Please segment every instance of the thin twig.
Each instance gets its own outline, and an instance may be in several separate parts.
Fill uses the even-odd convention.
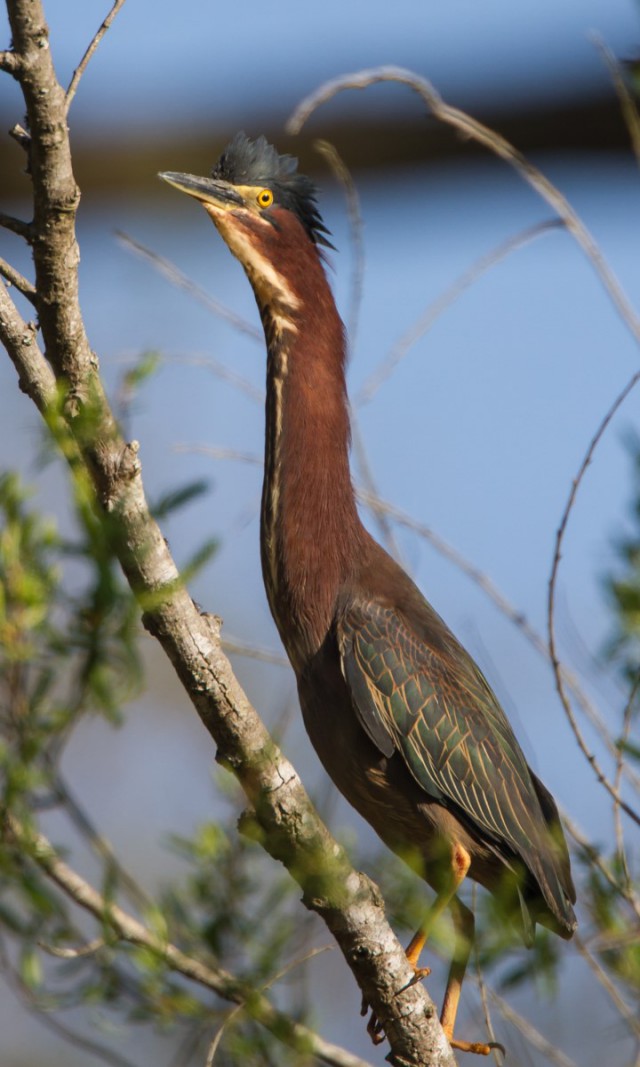
[[[346,197],[350,237],[353,253],[353,268],[351,274],[351,288],[348,305],[349,309],[347,320],[347,340],[350,354],[354,352],[356,348],[359,319],[362,301],[365,267],[363,236],[363,225],[358,192],[351,173],[333,145],[323,140],[314,141],[315,149],[322,154],[329,164],[334,174],[343,187]]]
[[[0,226],[12,232],[30,242],[33,235],[32,224],[16,218],[3,212],[0,212]]]
[[[555,603],[558,575],[563,543],[570,516],[581,484],[599,443],[615,415],[640,380],[640,371],[636,371],[616,397],[606,412],[589,444],[571,488],[556,535],[555,546],[548,586],[547,619],[549,653],[558,695],[572,729],[580,750],[592,768],[598,781],[627,814],[631,818],[640,826],[640,815],[624,801],[602,770],[596,757],[589,749],[579,726],[565,688],[560,661],[557,654],[555,628]]]
[[[374,370],[356,395],[353,403],[358,406],[368,403],[414,344],[428,333],[442,313],[446,310],[472,285],[484,274],[516,250],[553,229],[564,226],[562,219],[551,219],[534,225],[510,237],[488,253],[477,260],[447,288],[403,334],[396,342],[388,355]]]
[[[84,54],[80,63],[74,72],[65,96],[65,100],[67,112],[76,93],[80,79],[100,42],[126,0],[114,0],[113,6],[94,36]]]
[[[188,1028],[184,1038],[178,1045],[167,1067],[185,1067],[186,1064],[191,1064],[193,1057],[200,1046],[206,1039],[210,1029],[211,1017],[204,1023],[195,1023]]]
[[[640,166],[640,117],[636,103],[620,71],[620,67],[615,57],[602,38],[597,34],[593,34],[592,38],[596,46],[600,51],[609,69],[618,98],[621,110],[628,129],[634,154]]]
[[[204,455],[215,460],[230,460],[254,466],[263,466],[263,457],[256,453],[251,453],[228,447],[223,446],[205,445],[193,445],[185,443],[177,443],[173,445],[174,452]]]
[[[575,842],[585,853],[590,864],[598,869],[615,893],[627,902],[633,910],[636,916],[640,921],[640,900],[634,893],[632,884],[627,885],[620,883],[609,867],[603,860],[599,851],[586,837],[567,813],[563,811],[562,816],[563,825]]]
[[[185,275],[182,271],[169,260],[155,252],[123,231],[116,230],[116,235],[125,248],[149,262],[156,270],[170,281],[172,285],[185,291],[217,316],[230,323],[234,328],[259,342],[263,342],[263,332],[218,301]]]
[[[227,1014],[215,1034],[209,1046],[205,1067],[213,1067],[216,1052],[219,1047],[225,1031],[234,1018],[245,1010],[243,1005],[238,1005]],[[294,969],[318,955],[332,949],[331,945],[313,948],[302,957],[290,962],[268,981],[262,988],[263,993],[269,989]]]
[[[222,646],[225,652],[230,655],[236,655],[287,668],[290,666],[289,660],[283,655],[273,651],[244,643],[233,639],[222,638]]]
[[[22,293],[31,303],[35,305],[36,291],[32,283],[11,265],[0,257],[0,274],[12,285]]]
[[[210,356],[182,355],[173,356],[162,353],[162,361],[168,365],[182,365],[200,367],[207,371],[220,380],[229,384],[248,397],[254,402],[262,405],[264,401],[264,391],[256,386],[248,379],[230,369],[222,363]]]
[[[93,940],[78,948],[74,948],[52,945],[46,943],[42,941],[38,941],[39,947],[46,953],[57,958],[68,960],[74,960],[88,957],[95,954],[105,946],[105,940],[101,937]]]
[[[85,810],[76,799],[62,775],[52,766],[52,785],[58,801],[66,812],[71,822],[110,871],[120,887],[128,894],[138,907],[146,908],[151,906],[153,900],[119,861],[110,843],[98,830]]]
[[[488,991],[482,971],[478,943],[474,940],[473,948],[474,952],[475,974],[481,1001],[481,1004],[488,1036],[492,1047],[493,1058],[497,1067],[501,1067],[504,1061],[504,1053],[499,1045],[493,1025],[488,998]],[[472,893],[472,911],[476,912],[477,899],[478,895],[477,884],[474,883]]]
[[[351,354],[355,351],[364,280],[365,259],[362,233],[363,227],[358,192],[349,170],[333,145],[325,141],[319,140],[314,143],[316,148],[326,158],[334,173],[343,186],[346,195],[351,243],[353,250],[354,264],[352,273],[347,330],[348,349]],[[374,496],[377,492],[374,478],[355,410],[352,407],[351,416],[352,438],[357,461],[361,476],[369,492]],[[400,562],[401,553],[390,524],[383,513],[374,513],[377,521],[382,540],[390,554]]]
[[[35,403],[40,411],[44,412],[57,400],[57,388],[54,374],[37,343],[35,327],[23,319],[9,294],[5,284],[0,281],[0,340],[4,345],[18,373],[20,387]]]
[[[496,1005],[503,1017],[518,1030],[531,1046],[541,1052],[550,1062],[558,1067],[577,1067],[575,1062],[558,1049],[541,1034],[529,1021],[525,1019],[517,1012],[497,993],[489,987],[488,991],[491,999]]]
[[[577,949],[609,996],[611,1001],[632,1032],[640,1038],[640,1021],[635,1010],[626,1003],[607,973],[592,953],[582,938],[577,934],[574,940]]]
[[[355,409],[351,407],[351,423],[353,443],[360,474],[365,486],[364,492],[369,500],[378,500],[379,496],[372,469],[367,454]],[[371,510],[378,526],[381,537],[387,550],[398,562],[402,562],[402,555],[389,518],[389,513],[383,508],[372,507]]]
[[[214,1035],[209,1045],[205,1063],[205,1067],[213,1067],[215,1056],[226,1030],[233,1019],[241,1014],[243,1010],[243,1005],[238,1005],[228,1011],[225,1016]]]
[[[313,112],[340,92],[350,89],[364,89],[380,82],[395,82],[407,86],[419,95],[436,119],[457,129],[462,135],[483,145],[514,168],[517,172],[552,209],[563,221],[567,229],[586,254],[622,320],[633,335],[635,341],[640,344],[640,319],[634,311],[614,273],[604,258],[597,243],[569,201],[549,179],[502,136],[457,108],[446,104],[429,80],[402,67],[382,66],[344,75],[325,83],[301,102],[287,122],[287,132],[297,135]]]

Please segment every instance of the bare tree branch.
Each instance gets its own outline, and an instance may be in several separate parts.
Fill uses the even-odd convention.
[[[4,259],[0,258],[0,274],[8,282],[21,292],[32,304],[35,304],[35,290],[31,282],[27,279],[8,263]]]
[[[78,802],[63,776],[58,769],[52,768],[52,786],[57,798],[77,831],[84,837],[95,854],[99,856],[113,875],[119,887],[125,891],[138,908],[150,907],[151,901],[149,896],[120,862],[108,840],[100,833],[87,813]]]
[[[577,1067],[574,1061],[559,1050],[534,1027],[529,1021],[525,1019],[517,1012],[498,994],[488,987],[489,996],[495,1004],[505,1020],[512,1024],[523,1036],[531,1046],[542,1053],[550,1063],[560,1067]]]
[[[288,659],[280,653],[250,645],[231,638],[224,638],[222,641],[222,646],[227,654],[232,655],[236,655],[287,668],[290,666]]]
[[[80,80],[90,60],[97,48],[100,42],[126,0],[114,0],[113,7],[105,18],[86,50],[79,65],[75,70],[65,96],[66,108],[68,111],[76,92]]]
[[[622,320],[632,334],[636,343],[640,343],[640,320],[627,298],[620,284],[603,256],[597,243],[568,200],[549,179],[502,136],[462,111],[445,103],[429,80],[406,69],[392,66],[382,66],[340,76],[323,84],[298,105],[287,123],[288,133],[297,134],[314,111],[340,92],[349,89],[364,89],[381,82],[395,82],[407,86],[419,95],[435,118],[455,128],[463,135],[483,145],[514,168],[517,172],[549,205],[563,221],[568,230],[586,254]]]
[[[17,77],[20,67],[20,57],[12,50],[5,50],[0,52],[0,70]]]
[[[582,850],[587,854],[590,864],[597,868],[614,891],[631,906],[636,916],[640,921],[640,900],[633,891],[632,887],[619,881],[609,867],[603,860],[595,846],[591,843],[567,813],[563,812],[563,822],[569,834]]]
[[[32,224],[16,218],[0,211],[0,226],[20,236],[29,242],[32,240]]]
[[[457,299],[485,273],[517,249],[532,241],[546,233],[563,225],[562,220],[555,219],[536,224],[509,238],[474,263],[447,288],[403,334],[396,342],[386,358],[375,368],[357,394],[354,401],[355,405],[359,406],[369,402],[381,386],[390,376],[412,346],[426,335],[443,312],[449,308]]]
[[[31,229],[40,322],[47,356],[57,371],[68,378],[71,394],[81,386],[86,390],[88,382],[99,391],[94,357],[90,349],[79,310],[77,273],[78,249],[75,237],[75,216],[79,195],[73,174],[63,91],[56,79],[48,36],[48,30],[40,2],[28,3],[24,0],[10,0],[7,6],[12,34],[14,50],[20,58],[18,78],[24,96],[31,139],[29,161],[34,193],[34,216]],[[109,436],[114,427],[100,426],[99,435]]]
[[[558,527],[548,588],[547,619],[549,650],[557,691],[581,752],[591,766],[598,781],[627,815],[640,826],[640,814],[622,799],[619,792],[604,773],[594,753],[590,750],[580,729],[564,684],[561,665],[557,652],[555,629],[555,603],[558,574],[564,538],[572,510],[581,484],[599,443],[615,415],[640,380],[640,371],[636,371],[631,377],[607,410],[590,442],[572,486]]]
[[[347,329],[347,341],[351,354],[355,351],[364,277],[365,261],[362,234],[362,219],[358,192],[348,168],[335,149],[328,141],[315,141],[315,147],[325,157],[334,173],[344,188],[347,202],[351,242],[354,260],[352,272]],[[355,409],[352,405],[350,412],[353,443],[358,466],[363,481],[371,494],[376,496],[376,486]],[[397,559],[401,560],[401,554],[391,526],[383,512],[374,512],[382,540],[388,551]]]
[[[637,106],[621,73],[620,66],[613,54],[599,35],[595,34],[593,40],[600,51],[609,70],[620,104],[621,109],[629,132],[632,148],[639,166],[640,164],[640,117]]]
[[[37,343],[35,326],[25,322],[9,296],[5,285],[0,281],[0,338],[18,373],[20,387],[36,404],[41,413],[45,412],[49,406],[54,404],[56,397],[56,383],[54,374],[45,359]]]
[[[256,386],[249,380],[219,361],[210,356],[186,355],[174,355],[162,354],[162,363],[186,366],[200,367],[222,381],[226,382],[244,394],[255,403],[264,404],[264,391]]]
[[[183,290],[217,316],[231,324],[234,328],[250,337],[257,342],[262,342],[263,336],[262,332],[209,294],[184,274],[178,267],[165,257],[150,249],[123,231],[116,231],[116,235],[124,247],[153,266],[158,272],[169,280],[171,284]]]
[[[215,460],[230,460],[254,466],[263,466],[263,457],[255,453],[245,452],[225,446],[205,445],[199,445],[184,443],[176,443],[173,447],[175,452],[182,453],[189,453],[203,455]]]
[[[365,267],[364,247],[362,233],[363,229],[359,195],[351,173],[333,145],[323,140],[316,140],[314,144],[315,149],[325,158],[334,174],[344,189],[347,205],[351,243],[353,251],[353,262],[347,321],[347,341],[350,352],[354,352],[357,345],[358,322],[361,308]]]
[[[84,958],[93,955],[105,947],[105,938],[99,937],[77,948],[50,945],[42,941],[38,942],[39,947],[49,955],[59,959],[72,960]]]
[[[575,941],[578,952],[587,963],[608,995],[611,1001],[635,1037],[640,1038],[640,1021],[634,1008],[628,1005],[603,967],[590,950],[582,937],[576,934]]]

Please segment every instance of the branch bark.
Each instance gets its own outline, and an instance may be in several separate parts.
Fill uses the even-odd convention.
[[[451,1067],[455,1062],[432,1004],[421,986],[409,984],[414,973],[387,923],[379,893],[366,876],[355,871],[316,813],[292,767],[278,750],[239,685],[221,648],[217,619],[199,612],[184,586],[159,528],[148,512],[136,442],[124,442],[108,403],[85,331],[78,298],[78,249],[75,236],[75,215],[80,196],[73,174],[67,128],[65,95],[55,76],[41,0],[7,0],[16,59],[11,65],[24,93],[31,137],[29,151],[34,194],[34,218],[30,230],[36,278],[36,302],[45,351],[37,346],[34,329],[23,321],[4,286],[0,286],[0,336],[18,372],[21,386],[45,415],[53,403],[62,401],[62,412],[94,483],[97,504],[108,514],[122,568],[143,609],[143,624],[161,642],[203,723],[218,746],[217,759],[235,772],[251,805],[243,820],[273,857],[283,862],[303,889],[304,904],[320,914],[335,937],[367,1001],[383,1023],[391,1045],[390,1062],[400,1065]]]

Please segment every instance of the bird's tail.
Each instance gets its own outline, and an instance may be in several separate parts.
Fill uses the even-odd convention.
[[[547,908],[540,908],[540,900],[537,893],[535,903],[530,897],[526,902],[532,918],[565,939],[571,938],[577,926],[577,920],[572,906],[576,901],[576,893],[571,874],[569,854],[557,807],[553,798],[542,782],[531,772],[534,785],[546,823],[547,832],[546,837],[535,851],[535,858],[528,866],[536,881]]]

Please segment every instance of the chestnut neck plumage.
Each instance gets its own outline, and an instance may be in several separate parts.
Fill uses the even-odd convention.
[[[360,556],[366,536],[357,513],[349,466],[350,431],[345,379],[345,342],[343,328],[316,247],[295,233],[282,277],[290,300],[262,296],[254,283],[267,340],[266,446],[261,521],[261,544],[263,575],[271,610],[292,663],[300,671],[321,645],[331,624],[339,592]]]

